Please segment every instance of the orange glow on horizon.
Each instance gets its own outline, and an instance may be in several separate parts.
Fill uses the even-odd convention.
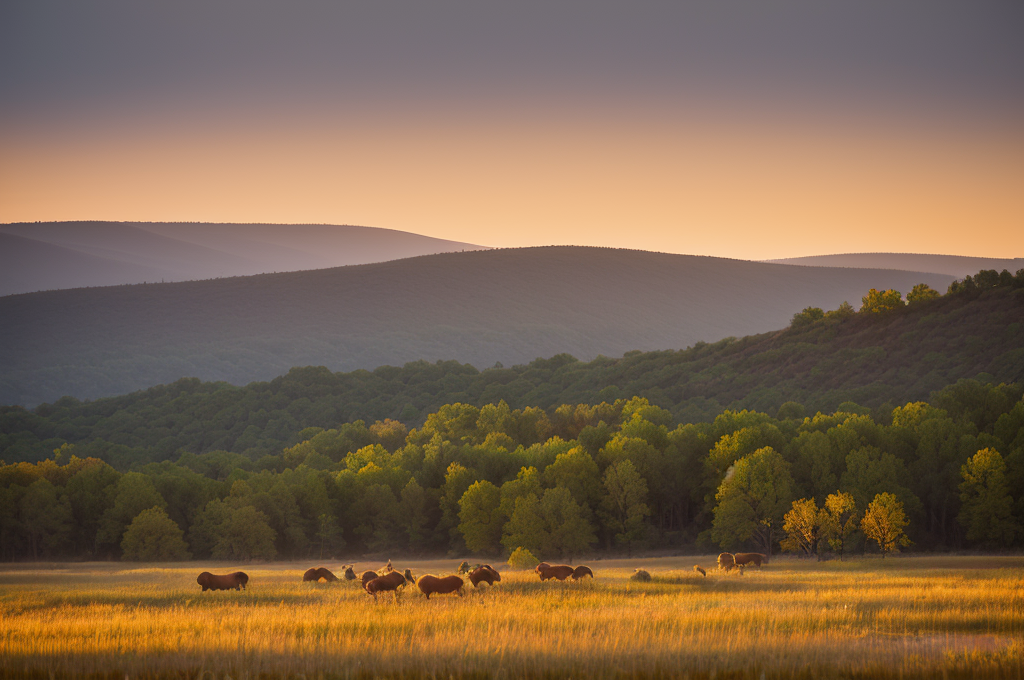
[[[997,257],[1024,256],[1024,137],[1019,126],[923,126],[907,120],[879,124],[836,119],[826,122],[709,113],[654,116],[547,111],[543,115],[512,112],[483,116],[290,116],[238,121],[219,115],[199,124],[149,118],[131,125],[82,123],[75,127],[6,125],[0,135],[0,222],[92,219],[170,221],[335,223],[384,227],[493,246],[582,244],[755,259],[847,252],[922,252]]]

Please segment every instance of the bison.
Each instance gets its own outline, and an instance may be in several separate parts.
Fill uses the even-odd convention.
[[[456,591],[462,597],[464,583],[463,579],[456,575],[451,575],[443,577],[427,574],[419,578],[416,583],[420,591],[425,595],[428,601],[431,594],[448,594]]]
[[[469,579],[475,589],[479,584],[483,582],[493,586],[494,582],[501,582],[501,575],[490,565],[483,565],[478,568],[469,574]]]
[[[579,565],[581,566],[576,567],[571,575],[572,580],[578,580],[586,576],[594,577],[593,571],[589,567],[584,565]]]
[[[535,571],[539,574],[541,581],[544,581],[553,578],[563,581],[568,577],[572,576],[575,571],[573,567],[566,565],[551,565],[545,562],[542,562],[535,567]]]
[[[327,569],[322,567],[311,568],[304,573],[303,578],[303,582],[313,581],[318,582],[321,578],[328,582],[334,582],[338,580],[336,576],[332,572]]]
[[[236,572],[224,575],[217,575],[206,572],[202,572],[197,578],[197,583],[202,587],[202,591],[211,590],[228,590],[232,589],[239,590],[246,588],[249,578],[244,572]]]
[[[353,565],[345,566],[344,576],[345,580],[355,580],[358,578],[355,573],[353,569]]]
[[[734,555],[730,553],[721,553],[718,557],[717,564],[718,562],[718,569],[722,571],[730,571],[736,567]]]
[[[768,564],[768,558],[766,555],[758,553],[738,553],[733,556],[735,564],[738,566],[755,566],[760,567],[764,564]]]
[[[376,598],[377,594],[381,592],[395,592],[397,598],[397,589],[406,583],[406,576],[397,571],[393,571],[378,577],[371,580],[364,585],[365,590]]]
[[[376,571],[370,570],[366,570],[360,575],[360,579],[365,590],[366,585],[371,581],[381,576]]]

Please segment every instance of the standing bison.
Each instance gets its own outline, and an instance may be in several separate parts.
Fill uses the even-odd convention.
[[[229,590],[231,589],[240,590],[245,588],[249,579],[248,575],[243,572],[236,572],[224,575],[216,575],[209,572],[202,572],[197,578],[197,583],[202,587],[202,591],[213,590]]]
[[[377,594],[381,592],[395,592],[397,597],[397,589],[405,584],[407,580],[406,576],[397,571],[392,571],[384,575],[376,577],[364,583],[364,589],[376,599]]]
[[[501,575],[490,565],[483,565],[478,568],[469,574],[469,579],[475,589],[481,583],[486,583],[492,586],[496,582],[501,582]]]
[[[575,570],[573,567],[566,565],[551,565],[545,562],[542,562],[535,567],[535,569],[539,576],[541,581],[545,581],[549,579],[554,578],[563,581],[574,574]]]
[[[734,556],[734,561],[737,566],[755,566],[760,567],[764,564],[768,564],[768,558],[766,555],[758,553],[736,553]]]
[[[456,575],[451,575],[444,577],[438,577],[434,575],[428,574],[419,578],[416,582],[417,588],[425,595],[428,601],[431,594],[448,594],[456,591],[462,597],[464,583],[463,579]]]

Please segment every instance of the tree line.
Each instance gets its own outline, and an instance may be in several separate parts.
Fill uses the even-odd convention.
[[[599,403],[513,409],[503,401],[482,405],[447,403],[413,428],[391,419],[304,429],[299,443],[255,457],[229,451],[183,452],[172,460],[140,462],[119,470],[93,448],[89,457],[67,442],[38,463],[19,462],[0,466],[0,559],[11,560],[78,558],[185,559],[353,558],[365,554],[452,554],[507,555],[521,546],[543,559],[657,548],[793,550],[813,554],[899,549],[1007,549],[1024,543],[1024,390],[1021,385],[964,380],[932,394],[927,402],[912,402],[884,411],[847,404],[833,412],[810,412],[794,401],[782,405],[774,415],[752,410],[726,411],[706,422],[677,424],[669,411],[641,397]]]

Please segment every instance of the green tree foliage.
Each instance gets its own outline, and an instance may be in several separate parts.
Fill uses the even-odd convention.
[[[783,527],[786,537],[781,541],[780,546],[784,551],[802,552],[806,555],[814,555],[819,554],[818,546],[822,531],[823,519],[822,511],[817,507],[815,500],[811,498],[794,501],[791,508],[784,517]]]
[[[848,493],[838,491],[827,496],[821,516],[821,536],[826,540],[833,551],[837,552],[842,560],[850,537],[858,526],[856,504],[852,495]]]
[[[184,540],[183,532],[164,510],[157,506],[143,511],[134,519],[125,532],[121,545],[124,559],[138,561],[174,561],[185,560],[191,557]]]
[[[265,515],[251,506],[244,506],[237,509],[231,509],[223,522],[217,529],[217,541],[212,550],[212,558],[217,559],[225,559],[249,561],[254,560],[271,560],[278,554],[274,545],[275,533],[268,523]]]
[[[515,499],[513,512],[505,526],[501,541],[502,545],[510,551],[520,547],[547,558],[558,556],[570,559],[588,549],[597,540],[592,526],[586,517],[584,510],[573,498],[571,493],[565,488],[557,487],[545,491],[541,499],[532,493]]]
[[[463,536],[468,549],[474,553],[497,554],[501,546],[501,538],[504,518],[500,509],[500,489],[486,479],[474,483],[466,490],[459,502],[460,509],[459,514],[460,520],[459,529]]]
[[[907,295],[907,304],[911,305],[930,300],[938,299],[941,295],[925,283],[921,283],[914,286],[912,290]]]
[[[815,307],[807,307],[800,312],[795,314],[791,321],[791,327],[798,328],[808,326],[825,318],[825,313],[821,308]]]
[[[604,482],[605,495],[602,504],[601,516],[617,544],[625,547],[631,555],[633,546],[644,538],[645,530],[645,519],[651,512],[646,502],[648,490],[645,480],[637,471],[631,461],[626,459],[608,467],[605,473]]]
[[[29,541],[32,559],[37,561],[40,556],[55,556],[63,552],[73,530],[72,512],[67,499],[61,497],[60,490],[46,479],[38,479],[29,485],[21,499],[20,506],[21,525]]]
[[[532,570],[539,564],[539,560],[528,550],[522,547],[517,547],[510,555],[507,562],[512,569],[519,570]]]
[[[157,491],[151,478],[139,472],[128,472],[118,480],[113,504],[100,518],[97,541],[100,546],[119,547],[125,530],[134,518],[144,510],[154,507],[166,509],[167,503]]]
[[[843,301],[837,309],[825,312],[824,317],[828,322],[838,322],[856,315],[856,311],[852,305],[847,301]]]
[[[958,519],[965,528],[967,540],[985,548],[1004,549],[1011,544],[1020,527],[1016,525],[1011,515],[1013,503],[1005,477],[1006,466],[1002,457],[995,449],[986,448],[979,451],[962,466],[961,473],[963,480],[960,485],[960,498],[963,504]]]
[[[904,528],[908,525],[902,502],[892,493],[880,493],[869,503],[861,522],[861,528],[867,538],[876,542],[884,558],[887,553],[899,552],[899,548],[908,546],[911,542],[904,532]]]
[[[726,476],[718,490],[711,537],[726,549],[741,545],[752,538],[765,554],[771,554],[777,528],[781,525],[786,511],[790,506],[793,494],[793,483],[788,464],[776,450],[770,447],[764,447],[738,460]]]
[[[230,413],[239,432],[264,432],[247,418],[250,410],[280,424],[291,408],[306,408],[324,384],[282,379],[259,393],[187,383],[106,403],[102,419],[90,421],[93,406],[68,400],[33,411],[0,408],[0,447],[20,446],[29,429],[48,440],[40,462],[0,464],[0,560],[117,557],[127,529],[141,512],[158,507],[187,534],[189,551],[197,558],[316,560],[331,555],[379,552],[432,554],[466,550],[466,528],[487,514],[461,502],[470,488],[486,489],[485,509],[498,514],[492,524],[477,523],[492,551],[525,548],[548,560],[592,551],[596,530],[605,549],[628,551],[639,541],[675,549],[691,549],[697,540],[712,539],[738,549],[774,550],[775,538],[796,498],[826,498],[818,544],[843,554],[860,545],[855,508],[831,510],[833,498],[849,498],[859,511],[884,492],[903,502],[907,532],[923,550],[993,545],[1024,546],[1024,500],[1013,491],[1024,486],[1024,386],[980,377],[937,388],[927,399],[886,405],[890,389],[880,382],[868,391],[834,392],[828,410],[813,400],[789,404],[778,395],[767,402],[775,416],[753,408],[728,409],[704,400],[713,413],[682,424],[668,394],[679,378],[673,353],[664,353],[661,379],[644,387],[644,396],[589,404],[569,403],[545,410],[498,401],[479,407],[463,403],[432,413],[422,400],[414,403],[431,425],[405,431],[394,421],[338,423],[336,415],[306,427],[299,410],[290,416],[298,423],[276,448],[263,444],[246,453],[233,451],[225,429],[204,430],[200,420],[188,420],[203,437],[195,453],[169,448],[181,413],[162,410],[170,402],[209,412],[212,423],[233,399],[244,397],[247,411]],[[969,530],[975,509],[1006,506],[997,479],[980,466],[966,486],[962,469],[986,448],[1005,453],[1003,480],[1010,495],[1013,537],[992,542]],[[538,398],[537,385],[576,385],[585,394],[588,367],[562,360],[532,366],[550,382],[531,382],[511,368],[488,373],[496,391],[509,379],[525,391],[514,404]],[[941,321],[945,307],[965,313],[975,305],[1004,304],[1016,290],[991,288],[975,296],[945,296],[926,306]],[[887,324],[882,317],[858,316],[839,328],[821,322],[796,334],[807,342],[819,334],[866,333]],[[741,340],[723,344],[757,371],[802,358],[816,346],[808,342],[798,355],[776,354],[766,366]],[[899,313],[903,348],[928,343],[941,329],[913,325],[918,309]],[[768,448],[774,451],[775,471],[789,470],[771,494],[747,458]],[[700,372],[709,386],[728,373],[706,372],[699,360],[711,345],[687,350],[686,370]],[[870,370],[883,357],[862,361],[854,349],[827,372]],[[55,427],[63,434],[101,429],[118,444],[99,438],[62,444]],[[377,373],[365,375],[363,399],[374,398]],[[1001,508],[996,520],[973,520],[994,532],[1006,517]],[[147,443],[148,423],[157,420],[167,425]],[[1012,348],[1003,360],[1009,367],[1022,366]],[[437,375],[458,387],[457,376],[436,367]],[[999,337],[1012,337],[1017,320],[1008,320]],[[401,384],[404,368],[382,372]],[[617,375],[616,360],[606,360],[603,367]],[[131,411],[138,403],[149,403],[149,411]],[[632,368],[645,372],[650,356]],[[335,379],[322,370],[316,380]],[[205,398],[225,400],[214,408]],[[778,512],[763,511],[778,500]],[[779,333],[780,342],[798,331]],[[155,463],[146,452],[160,451]]]
[[[862,306],[860,311],[875,314],[890,312],[904,307],[904,303],[900,292],[892,289],[881,291],[871,288],[862,300]]]

